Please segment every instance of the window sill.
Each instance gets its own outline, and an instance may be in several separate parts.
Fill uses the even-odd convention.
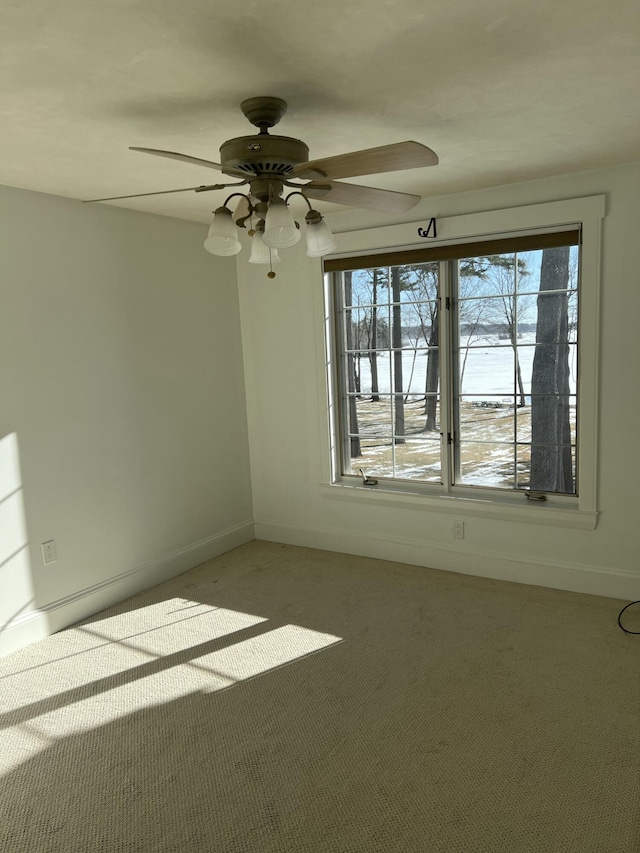
[[[587,530],[596,529],[598,511],[581,510],[577,507],[572,507],[524,502],[517,505],[511,501],[496,499],[461,497],[448,495],[415,494],[378,486],[370,487],[342,483],[330,484],[322,483],[320,487],[320,495],[325,498],[360,502],[372,505],[379,505],[476,517],[490,518],[501,521],[511,521]]]

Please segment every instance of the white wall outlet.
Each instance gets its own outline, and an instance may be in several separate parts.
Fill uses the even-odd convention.
[[[57,558],[55,544],[54,539],[41,543],[43,562],[46,565],[55,562]]]
[[[453,533],[454,539],[464,539],[465,537],[464,525],[464,521],[454,521],[453,526]]]

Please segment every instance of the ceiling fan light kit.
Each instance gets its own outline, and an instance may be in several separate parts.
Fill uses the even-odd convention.
[[[324,219],[321,216],[317,218],[311,215],[318,212],[312,210],[305,216],[306,226],[307,257],[321,257],[336,250],[337,246],[330,230]]]
[[[272,249],[283,249],[291,247],[299,241],[301,234],[284,199],[277,197],[270,200],[265,220],[265,228],[263,238],[264,243]]]
[[[256,229],[255,233],[252,238],[251,245],[251,250],[249,259],[249,263],[256,264],[273,264],[281,261],[279,254],[277,249],[272,249],[264,243],[263,236],[263,229]]]
[[[211,253],[221,256],[229,256],[234,255],[240,252],[242,247],[237,235],[236,227],[234,224],[231,211],[223,205],[214,212],[214,217],[204,244],[205,249]]]
[[[292,246],[301,239],[300,226],[289,210],[288,201],[292,196],[301,195],[309,208],[305,218],[306,254],[310,257],[321,257],[336,250],[336,244],[322,214],[312,208],[309,199],[325,199],[334,203],[383,211],[402,212],[409,210],[420,201],[421,196],[340,182],[335,179],[437,165],[438,157],[431,149],[417,142],[408,141],[311,161],[307,145],[299,139],[269,134],[269,129],[278,123],[287,110],[287,103],[279,98],[266,96],[246,99],[240,104],[244,115],[259,130],[258,134],[229,139],[220,148],[220,163],[165,150],[136,147],[132,150],[215,169],[241,181],[158,192],[157,195],[185,191],[202,192],[249,185],[248,193],[234,191],[216,211],[203,247],[212,254],[226,256],[238,254],[242,248],[236,228],[246,228],[251,240],[250,263],[269,264],[268,278],[275,276],[270,264],[279,260],[278,251]],[[108,201],[156,194],[156,192],[91,200]],[[228,205],[238,195],[240,200],[233,213]],[[283,198],[286,186],[294,190]]]

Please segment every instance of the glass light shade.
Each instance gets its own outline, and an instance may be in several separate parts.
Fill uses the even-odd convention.
[[[262,232],[257,231],[251,239],[251,253],[249,259],[249,263],[258,264],[267,264],[279,262],[281,259],[276,249],[270,249],[264,242],[262,236]]]
[[[250,212],[249,200],[247,196],[242,196],[239,201],[237,205],[233,214],[233,219],[234,223],[238,223],[238,220],[243,219],[248,217]]]
[[[270,202],[265,221],[265,229],[263,237],[264,243],[271,248],[280,249],[289,247],[297,243],[301,235],[283,199],[275,199]]]
[[[306,254],[310,257],[321,257],[337,249],[337,245],[329,228],[323,218],[318,222],[306,225],[306,239],[307,249]]]
[[[232,217],[231,211],[224,207],[216,209],[214,216],[208,235],[204,243],[204,248],[211,253],[220,256],[228,256],[236,254],[241,251],[241,244],[237,236],[237,232]]]

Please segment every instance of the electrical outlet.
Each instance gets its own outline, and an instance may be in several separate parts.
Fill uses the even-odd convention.
[[[57,558],[55,544],[54,540],[50,540],[41,544],[43,560],[43,564],[47,565],[56,561]]]
[[[464,521],[454,521],[453,526],[453,533],[454,539],[464,539],[465,535],[464,528]]]

